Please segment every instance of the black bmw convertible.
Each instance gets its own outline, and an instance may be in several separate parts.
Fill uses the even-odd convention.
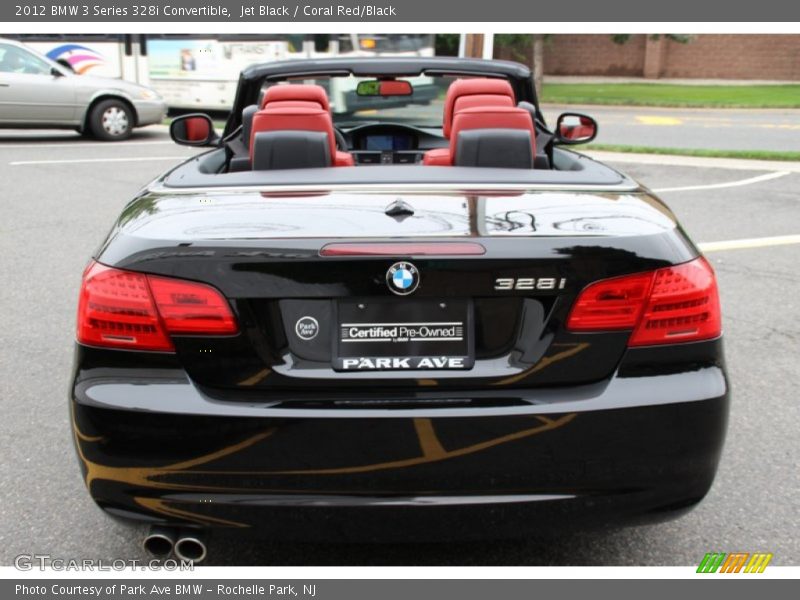
[[[549,128],[540,110],[528,68],[516,63],[445,58],[279,61],[244,70],[230,118],[220,135],[205,114],[184,115],[170,125],[175,142],[208,148],[147,185],[125,208],[83,273],[70,401],[74,441],[88,492],[112,516],[152,525],[144,546],[154,555],[203,560],[210,534],[247,533],[288,540],[416,541],[503,537],[670,519],[691,508],[707,494],[715,475],[725,435],[729,396],[722,349],[720,306],[714,272],[664,203],[628,176],[567,148],[594,139],[598,124],[585,114],[565,113]]]

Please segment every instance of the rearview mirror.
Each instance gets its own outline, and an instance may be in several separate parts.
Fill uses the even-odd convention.
[[[413,95],[413,88],[410,82],[406,80],[365,80],[358,83],[356,91],[357,96],[385,97],[402,96],[409,96]]]
[[[577,113],[563,113],[558,117],[556,127],[556,142],[563,144],[580,144],[590,142],[596,137],[598,128],[597,122],[591,117]]]
[[[201,113],[195,113],[177,117],[170,123],[170,136],[175,143],[188,146],[215,146],[219,138],[213,127],[213,122],[209,116]]]

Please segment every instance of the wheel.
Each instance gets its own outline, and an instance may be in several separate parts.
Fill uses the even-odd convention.
[[[100,101],[91,111],[89,119],[89,127],[93,135],[99,139],[109,141],[126,140],[131,134],[134,122],[132,111],[124,102],[114,99]]]

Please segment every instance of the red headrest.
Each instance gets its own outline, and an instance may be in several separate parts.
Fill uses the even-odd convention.
[[[254,114],[250,139],[250,155],[253,156],[253,146],[257,132],[270,131],[293,130],[304,131],[321,131],[327,133],[331,156],[333,160],[336,156],[336,144],[330,112],[319,107],[314,108],[283,106],[281,101],[277,107],[270,105]]]
[[[289,108],[287,107],[296,108],[324,109],[319,103],[314,101],[292,100],[288,100],[284,101],[271,101],[263,108]]]
[[[514,107],[480,107],[478,108],[470,108],[458,111],[454,116],[450,141],[450,156],[451,164],[455,162],[455,154],[458,135],[462,130],[481,129],[521,129],[529,131],[532,148],[532,155],[536,155],[536,137],[531,114],[526,110]]]
[[[261,105],[261,109],[265,107],[270,103],[275,102],[294,101],[315,102],[324,110],[329,111],[330,109],[328,98],[324,88],[318,85],[308,84],[277,84],[266,89]]]
[[[456,99],[454,106],[453,115],[464,109],[480,107],[496,107],[501,106],[510,107],[514,107],[512,99],[507,96],[500,95],[478,94],[480,95],[462,96]]]
[[[449,138],[451,134],[453,118],[456,111],[455,104],[458,99],[469,96],[498,96],[510,98],[512,107],[516,104],[514,92],[509,82],[502,79],[475,78],[471,79],[458,79],[450,84],[446,95],[443,120],[443,136]],[[485,101],[481,104],[487,106]]]

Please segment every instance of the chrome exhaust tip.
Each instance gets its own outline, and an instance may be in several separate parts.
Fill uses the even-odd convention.
[[[152,527],[144,539],[143,544],[144,550],[154,557],[159,558],[165,558],[171,555],[174,549],[176,539],[176,535],[174,531],[168,528],[160,527]]]
[[[174,548],[175,556],[180,559],[186,561],[190,561],[195,564],[201,563],[207,557],[207,548],[203,536],[198,533],[194,533],[188,534],[182,533],[174,544]]]

